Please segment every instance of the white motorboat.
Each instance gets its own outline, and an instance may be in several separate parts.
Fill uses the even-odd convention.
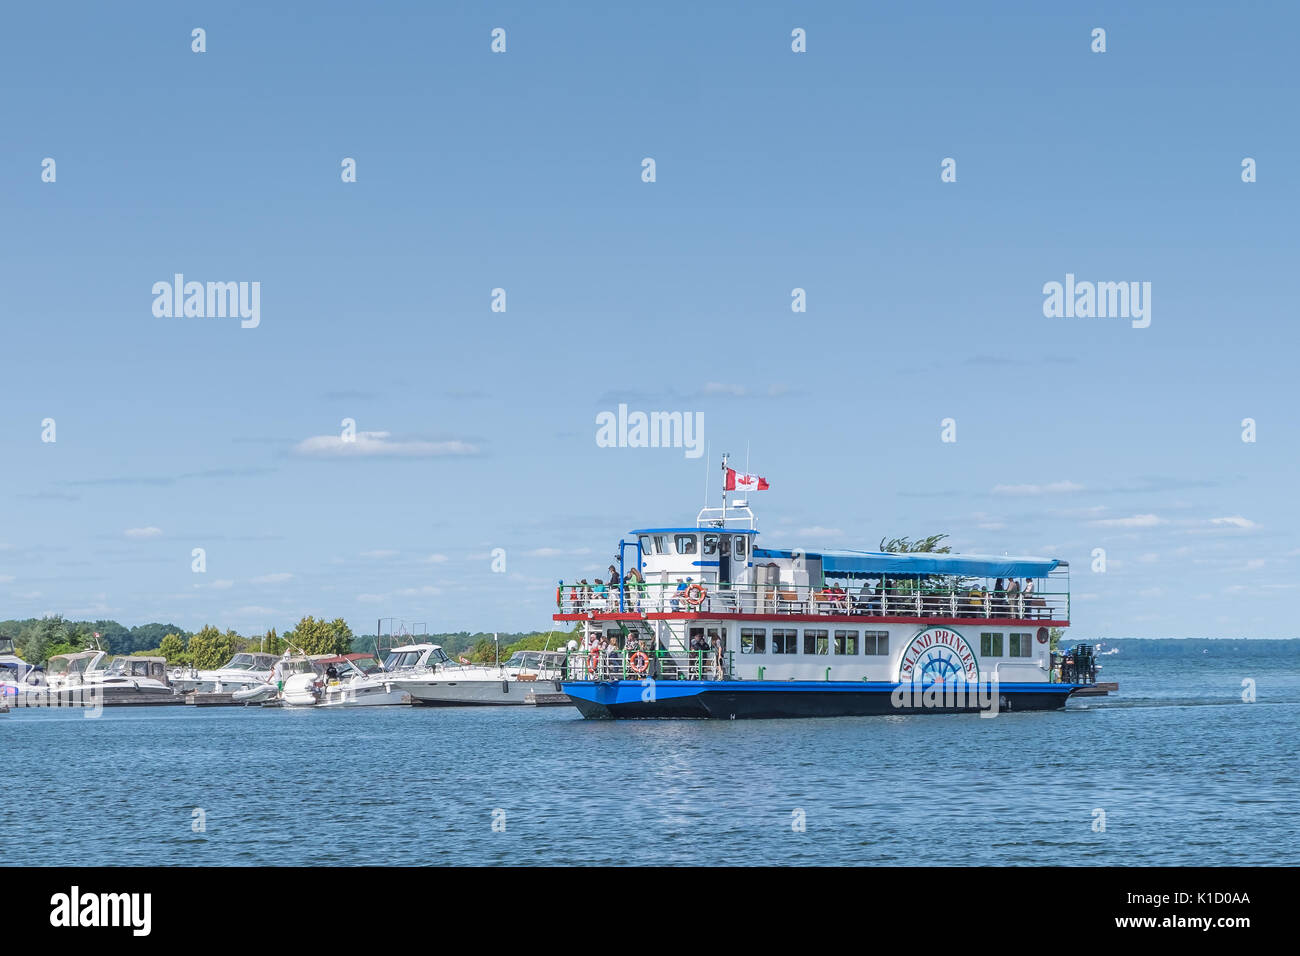
[[[439,646],[425,643],[397,647],[388,651],[382,665],[373,655],[358,653],[335,656],[315,656],[310,659],[315,669],[315,677],[302,673],[296,674],[285,681],[280,697],[285,706],[295,707],[312,706],[385,706],[411,704],[413,699],[403,690],[392,686],[391,681],[396,676],[420,672],[451,662]]]
[[[180,693],[197,692],[235,693],[266,683],[270,680],[271,671],[279,657],[274,654],[255,652],[242,652],[234,655],[231,660],[220,668],[201,670],[192,667],[174,668],[169,675],[172,683]]]
[[[113,659],[104,650],[89,650],[81,652],[57,655],[50,658],[42,682],[35,672],[28,673],[16,696],[16,705],[20,707],[65,706],[114,706],[183,703],[168,680],[165,658],[153,656],[130,656]]]
[[[442,654],[443,661],[430,668],[386,679],[390,687],[409,694],[413,705],[436,706],[517,705],[532,703],[529,699],[541,684],[554,683],[554,687],[546,686],[546,693],[559,693],[567,655],[562,651],[517,651],[504,664],[482,665],[452,663]]]

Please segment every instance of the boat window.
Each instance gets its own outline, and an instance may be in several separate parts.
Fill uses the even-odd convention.
[[[739,558],[745,558],[747,551],[747,538],[743,535],[737,535],[735,538],[735,555]]]
[[[654,538],[655,549],[657,554],[668,554],[669,552],[666,535],[655,535]]]
[[[148,677],[148,666],[149,662],[145,661],[131,661],[129,665],[129,676]]]
[[[766,654],[766,629],[742,628],[740,632],[741,645],[740,650],[742,654]]]
[[[999,632],[981,632],[981,656],[986,657],[999,657],[1003,656],[1003,635]]]
[[[805,629],[803,654],[808,655],[824,655],[829,653],[829,646],[828,631],[824,629]]]
[[[649,536],[645,535],[638,536],[639,547],[643,555],[652,554],[651,544]]]
[[[797,647],[797,631],[793,629],[773,629],[772,634],[772,654],[795,654]]]
[[[696,536],[689,534],[680,534],[675,537],[676,550],[678,554],[685,555],[696,554]]]
[[[1028,633],[1011,633],[1009,636],[1009,656],[1014,657],[1028,657],[1032,656],[1032,634]]]
[[[835,634],[834,653],[838,655],[858,655],[858,632],[854,630],[837,630]]]
[[[703,537],[703,547],[702,551],[705,556],[711,556],[717,553],[719,537],[717,534],[705,534]]]
[[[864,631],[863,636],[863,653],[867,655],[889,655],[888,631]]]

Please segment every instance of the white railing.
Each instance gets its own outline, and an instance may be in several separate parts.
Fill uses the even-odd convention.
[[[1004,618],[1030,620],[1069,620],[1069,591],[1036,591],[1029,593],[964,586],[900,586],[863,591],[847,591],[832,587],[739,585],[632,583],[616,589],[560,582],[557,612],[563,614],[611,613],[676,613],[685,612],[778,615],[838,615],[887,617],[954,618]]]

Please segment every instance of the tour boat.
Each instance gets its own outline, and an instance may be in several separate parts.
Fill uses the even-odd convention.
[[[517,651],[506,661],[499,664],[462,664],[454,662],[439,650],[441,658],[429,668],[386,679],[391,687],[409,694],[412,705],[428,706],[519,705],[536,703],[535,695],[540,685],[558,694],[567,656],[565,651],[531,650]]]
[[[728,502],[724,491],[721,508],[703,507],[693,525],[632,530],[616,546],[619,586],[559,582],[555,621],[582,624],[582,648],[568,660],[563,690],[586,718],[767,718],[1008,711],[1058,709],[1077,691],[1095,695],[1116,687],[1096,684],[1096,663],[1086,644],[1072,650],[1065,673],[1052,652],[1052,638],[1069,626],[1069,563],[1053,558],[919,552],[899,553],[764,546],[748,501]]]

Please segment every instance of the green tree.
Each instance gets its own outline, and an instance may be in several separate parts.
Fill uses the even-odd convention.
[[[170,633],[162,638],[158,648],[159,654],[167,659],[168,663],[179,662],[180,657],[184,654],[186,649],[184,641],[178,634]]]
[[[308,655],[323,654],[345,654],[350,652],[353,636],[351,629],[343,619],[339,618],[327,622],[323,619],[317,620],[312,615],[301,619],[295,627],[285,635],[285,640]]]
[[[223,634],[215,627],[207,625],[191,637],[187,649],[193,665],[200,669],[215,669],[226,663],[234,653],[235,643],[239,636],[235,631],[229,630]]]
[[[883,552],[894,553],[918,553],[922,552],[937,553],[951,553],[951,546],[947,545],[940,546],[941,542],[950,535],[944,534],[935,534],[914,541],[906,537],[887,539],[882,538],[879,549]]]

